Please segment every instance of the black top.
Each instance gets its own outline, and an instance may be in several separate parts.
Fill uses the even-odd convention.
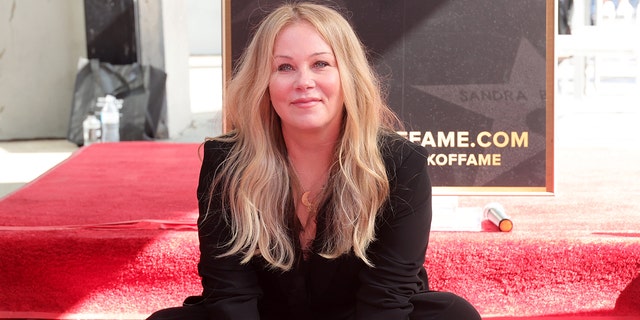
[[[220,190],[214,192],[209,212],[208,190],[220,164],[227,156],[232,144],[215,141],[207,141],[204,146],[204,157],[199,179],[198,194],[200,212],[199,231],[201,257],[198,267],[199,273],[202,278],[203,296],[188,298],[186,303],[204,304],[209,311],[211,319],[330,319],[407,319],[413,307],[409,300],[414,294],[428,290],[427,274],[423,266],[431,222],[431,187],[426,166],[427,153],[424,148],[396,135],[382,137],[380,145],[391,186],[390,198],[376,222],[376,238],[366,253],[376,267],[370,268],[352,253],[331,260],[312,253],[308,260],[298,258],[292,269],[286,272],[269,268],[261,257],[254,257],[248,264],[240,264],[240,256],[215,258],[226,250],[220,245],[230,238],[230,230],[222,215]],[[313,246],[317,246],[322,239],[325,211],[321,207],[318,213],[318,232]]]

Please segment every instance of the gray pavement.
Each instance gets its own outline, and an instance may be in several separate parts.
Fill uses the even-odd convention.
[[[33,180],[70,156],[79,147],[75,144],[63,139],[48,139],[44,140],[0,141],[0,199],[18,189],[27,183]],[[181,143],[189,142],[198,143],[203,141],[207,137],[218,135],[222,132],[221,111],[216,112],[200,113],[193,114],[191,124],[176,136],[165,141]]]
[[[555,114],[555,122],[556,148],[573,147],[611,147],[640,148],[640,101],[640,92],[630,93],[626,95],[602,96],[589,96],[581,98],[575,98],[571,96],[560,96],[556,99]]]

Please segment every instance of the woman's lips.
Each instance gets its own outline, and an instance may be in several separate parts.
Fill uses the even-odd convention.
[[[320,99],[316,98],[300,98],[292,101],[292,104],[298,107],[303,108],[309,108],[315,106],[318,102],[322,101]]]

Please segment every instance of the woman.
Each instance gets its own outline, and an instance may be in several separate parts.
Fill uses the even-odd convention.
[[[426,150],[394,134],[393,125],[397,120],[381,98],[380,88],[360,43],[347,21],[334,10],[319,5],[298,3],[283,5],[267,16],[252,38],[227,89],[225,106],[234,129],[228,134],[205,142],[198,191],[200,214],[198,222],[201,254],[198,270],[202,278],[203,296],[187,298],[183,307],[162,310],[152,315],[151,319],[481,319],[476,310],[462,298],[449,293],[429,292],[426,273],[423,267],[431,222],[431,188],[426,168]]]

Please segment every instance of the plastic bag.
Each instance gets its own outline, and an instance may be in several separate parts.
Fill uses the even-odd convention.
[[[96,107],[97,99],[109,94],[123,100],[120,122],[120,141],[164,139],[168,138],[165,82],[167,73],[152,66],[143,66],[137,63],[122,65],[114,65],[92,59],[77,74],[76,78],[67,139],[80,146],[84,143],[83,139],[82,124],[87,115],[92,112],[99,114],[100,110]]]

